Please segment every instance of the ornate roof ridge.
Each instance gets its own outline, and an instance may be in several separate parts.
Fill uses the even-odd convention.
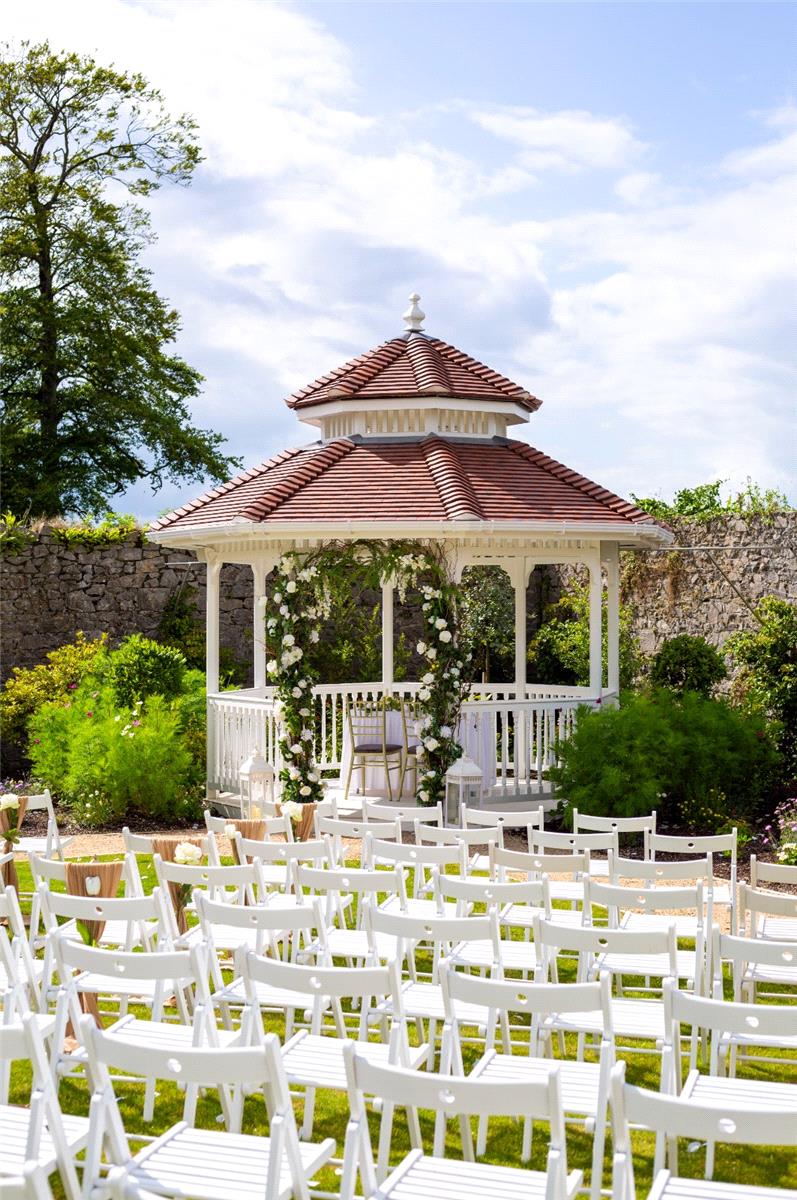
[[[462,519],[484,520],[484,511],[478,500],[472,484],[460,461],[452,444],[435,435],[430,435],[421,444],[422,452],[448,518],[453,520]]]
[[[331,466],[349,453],[355,448],[355,444],[347,438],[338,438],[316,447],[304,462],[297,463],[287,477],[275,483],[262,495],[248,504],[238,516],[242,519],[260,521],[297,493],[303,487],[322,474]]]
[[[619,496],[526,443],[514,440],[507,443],[514,452],[566,483],[581,491],[619,515],[630,521],[640,523],[655,523],[649,515],[635,505]]]

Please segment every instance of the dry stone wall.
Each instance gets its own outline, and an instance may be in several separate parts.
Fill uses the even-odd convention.
[[[93,637],[105,632],[115,644],[134,631],[154,635],[167,600],[181,586],[193,587],[199,620],[204,620],[205,570],[188,552],[165,549],[146,541],[140,533],[131,534],[125,542],[96,547],[65,545],[46,527],[32,544],[0,560],[0,679],[5,680],[15,665],[30,666],[42,661],[48,651],[74,638],[78,629]],[[797,512],[767,518],[724,517],[707,522],[681,522],[676,533],[681,547],[714,546],[715,550],[665,554],[625,554],[623,567],[625,598],[635,607],[637,632],[646,655],[654,652],[665,638],[681,633],[701,634],[720,647],[734,630],[755,625],[748,607],[769,593],[797,602]],[[249,568],[227,564],[222,571],[220,594],[221,642],[243,663],[252,664],[252,574]],[[535,627],[543,602],[556,598],[568,579],[552,567],[534,575],[529,592],[530,628]]]

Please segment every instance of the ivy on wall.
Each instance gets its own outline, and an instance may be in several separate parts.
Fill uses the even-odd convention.
[[[409,590],[419,592],[425,632],[415,648],[426,666],[417,695],[419,723],[418,733],[422,746],[417,798],[421,804],[433,804],[444,797],[446,771],[463,752],[455,737],[461,705],[469,685],[470,656],[461,644],[457,611],[457,589],[450,577],[445,556],[438,547],[413,542],[356,541],[351,543],[331,542],[307,554],[290,552],[281,559],[275,574],[272,609],[265,624],[274,655],[266,665],[273,686],[282,732],[279,743],[283,764],[280,774],[283,800],[310,803],[320,800],[324,791],[314,755],[314,710],[313,689],[317,679],[307,660],[306,646],[318,642],[323,621],[329,616],[336,598],[347,592],[354,568],[374,587],[393,579],[403,603]]]

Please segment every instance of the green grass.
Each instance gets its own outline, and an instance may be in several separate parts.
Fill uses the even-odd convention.
[[[717,1147],[714,1178],[735,1183],[797,1189],[797,1150],[777,1147],[738,1147],[722,1145]],[[126,1082],[115,1085],[123,1120],[131,1140],[137,1133],[152,1138],[182,1118],[182,1096],[177,1086],[161,1081],[153,1122],[146,1123],[141,1119],[143,1086]],[[341,1155],[349,1108],[344,1095],[320,1090],[316,1095],[314,1141],[331,1136],[336,1142]],[[492,1119],[485,1161],[520,1166],[521,1124],[505,1117]],[[769,1064],[763,1051],[755,1061],[739,1065],[738,1077],[775,1079],[797,1084],[797,1053],[792,1064]],[[652,1178],[654,1139],[650,1134],[633,1133],[634,1159],[638,1194],[646,1194]],[[582,1169],[589,1180],[592,1139],[578,1123],[567,1125],[568,1167]],[[658,1090],[659,1084],[659,1059],[652,1055],[633,1055],[628,1057],[627,1078],[631,1083]],[[70,1078],[61,1082],[60,1099],[65,1113],[87,1115],[88,1093],[84,1080]],[[250,1097],[246,1102],[243,1129],[249,1133],[267,1133],[268,1125],[262,1098]],[[692,1152],[682,1142],[679,1157],[679,1175],[701,1178],[705,1159],[703,1146]],[[30,1071],[21,1063],[12,1070],[11,1103],[26,1104],[30,1090]],[[208,1093],[199,1102],[197,1124],[218,1130],[219,1105],[215,1093]],[[391,1160],[396,1162],[410,1148],[403,1113],[396,1113]],[[531,1167],[544,1170],[547,1147],[546,1129],[535,1130]],[[327,1168],[317,1176],[318,1185],[328,1191],[338,1191],[339,1180],[334,1168]],[[455,1121],[449,1127],[447,1150],[454,1156],[461,1156]],[[142,876],[147,890],[155,884],[151,860],[141,859]],[[420,1113],[425,1144],[431,1145],[432,1115]],[[479,1056],[478,1046],[463,1046],[466,1072]],[[21,891],[29,890],[32,881],[26,864],[18,866]],[[608,1187],[611,1175],[611,1142],[608,1138],[604,1169],[604,1184]],[[266,1019],[265,1028],[281,1036],[284,1032],[281,1018]],[[564,965],[559,974],[564,983],[573,978],[572,966]],[[52,1178],[54,1196],[63,1196],[59,1179]],[[378,1127],[378,1117],[373,1113],[370,1118],[375,1140]],[[428,969],[429,960],[419,956],[419,967]],[[301,1118],[301,1100],[297,1098],[297,1118]],[[573,1039],[568,1039],[568,1054],[574,1051]],[[726,996],[730,997],[730,981],[726,981]],[[415,1040],[414,1026],[411,1026],[411,1040]]]

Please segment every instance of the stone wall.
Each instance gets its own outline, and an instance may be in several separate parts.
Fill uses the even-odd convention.
[[[15,665],[30,666],[42,661],[47,652],[72,639],[78,629],[93,637],[106,631],[115,644],[134,631],[154,635],[167,600],[181,586],[193,587],[199,619],[204,619],[205,570],[188,552],[163,549],[135,533],[122,543],[94,548],[64,545],[46,527],[31,545],[0,560],[0,676],[4,681]],[[723,517],[707,522],[682,522],[677,532],[681,547],[712,546],[720,550],[662,554],[628,553],[623,556],[624,597],[635,606],[637,631],[644,653],[653,653],[665,638],[684,632],[702,635],[721,646],[732,631],[755,625],[748,607],[769,593],[797,601],[797,512],[766,518]],[[251,684],[252,630],[252,574],[250,568],[226,565],[220,578],[221,644],[248,666]],[[535,573],[529,591],[530,627],[535,627],[544,601],[555,598],[567,580],[554,568]]]

